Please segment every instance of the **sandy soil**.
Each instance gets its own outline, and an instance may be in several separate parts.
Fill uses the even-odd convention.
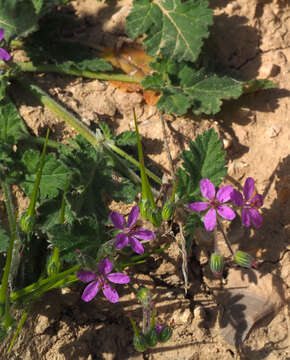
[[[247,79],[258,77],[268,78],[277,84],[277,88],[245,96],[238,101],[226,103],[220,113],[213,118],[181,117],[167,116],[169,147],[176,167],[181,151],[187,147],[187,142],[206,129],[213,127],[219,132],[228,155],[228,175],[227,182],[242,185],[249,175],[256,179],[258,189],[265,199],[263,212],[264,224],[260,229],[242,233],[239,223],[234,223],[228,230],[234,247],[247,251],[257,258],[260,270],[250,272],[232,269],[222,281],[227,296],[220,292],[222,283],[213,279],[208,267],[211,241],[202,230],[195,236],[193,248],[188,260],[189,284],[188,295],[184,295],[180,253],[177,240],[167,237],[172,245],[165,255],[152,257],[146,266],[140,266],[134,274],[135,282],[151,287],[158,314],[158,322],[167,323],[174,319],[174,334],[169,342],[141,354],[135,352],[132,345],[132,330],[126,314],[130,310],[136,320],[141,320],[141,309],[130,291],[124,288],[120,304],[112,305],[100,297],[88,304],[80,300],[81,288],[79,284],[70,289],[49,293],[35,306],[15,346],[11,359],[32,360],[91,360],[95,359],[200,360],[260,359],[279,360],[289,359],[290,321],[288,306],[290,279],[290,158],[289,154],[290,128],[289,78],[290,74],[290,6],[287,0],[211,0],[210,3],[215,12],[215,24],[208,45],[221,62]],[[164,172],[169,174],[169,165],[163,145],[163,135],[160,121],[156,108],[145,104],[141,93],[125,93],[104,82],[49,75],[37,78],[38,83],[53,96],[76,113],[89,125],[101,119],[114,128],[117,133],[132,128],[132,105],[136,108],[145,150],[152,161]],[[72,4],[80,25],[74,34],[75,38],[102,45],[119,41],[124,35],[124,19],[130,8],[128,1],[122,1],[112,10],[94,0],[75,0]],[[75,133],[49,111],[28,99],[18,105],[22,115],[33,134],[42,134],[46,126],[52,128],[55,139],[64,141]],[[259,319],[246,340],[240,352],[230,343],[244,325],[249,327]],[[243,300],[230,300],[236,296],[235,289],[240,286],[245,289]],[[20,208],[24,206],[22,194],[16,193]],[[8,348],[5,342],[1,347],[1,352]]]

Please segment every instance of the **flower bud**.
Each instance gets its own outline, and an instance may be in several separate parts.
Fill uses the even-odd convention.
[[[148,219],[152,224],[153,226],[158,227],[161,225],[162,219],[161,214],[159,209],[153,210],[149,209],[149,215]]]
[[[217,278],[221,277],[223,270],[223,257],[218,253],[214,253],[211,255],[210,262],[210,268],[212,272]]]
[[[146,219],[148,219],[149,215],[150,203],[148,200],[141,199],[143,200],[139,201],[139,204],[138,204],[141,216],[145,218]]]
[[[158,337],[157,332],[155,328],[154,328],[152,329],[151,329],[147,332],[145,336],[146,338],[147,345],[150,347],[153,347],[157,345],[158,341]]]
[[[171,337],[173,333],[173,331],[171,327],[169,326],[163,326],[161,330],[159,331],[158,336],[158,341],[164,343],[168,341]]]
[[[150,300],[150,290],[145,287],[141,287],[138,289],[137,296],[138,298],[141,303],[146,306],[149,302]]]
[[[137,351],[142,352],[146,350],[148,346],[147,343],[145,336],[143,334],[139,335],[134,334],[134,335],[133,341],[134,347]]]
[[[162,219],[167,221],[171,219],[174,213],[175,207],[174,209],[174,205],[171,202],[167,201],[166,203],[165,201],[164,207],[163,205],[161,216],[162,214]]]
[[[35,217],[33,216],[27,215],[26,211],[21,217],[20,222],[20,226],[21,228],[24,233],[28,233],[32,232],[34,227],[35,221]]]
[[[256,265],[255,260],[252,256],[245,252],[240,250],[237,250],[234,255],[234,259],[238,265],[243,267],[248,268],[254,267],[257,268],[257,263]]]

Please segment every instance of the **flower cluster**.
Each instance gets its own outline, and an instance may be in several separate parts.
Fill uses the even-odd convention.
[[[236,215],[233,209],[229,206],[224,204],[230,201],[239,208],[241,209],[242,217],[242,223],[248,228],[251,224],[258,229],[262,224],[262,217],[258,210],[263,204],[263,199],[261,194],[255,194],[255,182],[253,178],[250,177],[246,179],[243,190],[243,195],[238,191],[232,188],[232,186],[225,186],[220,188],[216,194],[215,187],[209,179],[202,179],[200,183],[201,194],[206,200],[202,202],[195,202],[188,205],[189,209],[200,213],[207,210],[207,211],[203,219],[206,231],[213,231],[217,222],[217,214],[227,220],[233,220]]]

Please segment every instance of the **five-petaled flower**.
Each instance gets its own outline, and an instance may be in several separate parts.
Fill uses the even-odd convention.
[[[145,240],[149,240],[155,237],[155,233],[147,229],[141,228],[137,228],[135,225],[139,215],[139,209],[137,205],[132,208],[130,213],[128,217],[127,223],[125,222],[124,217],[120,214],[116,212],[110,212],[110,218],[114,226],[118,229],[123,230],[118,233],[115,244],[117,248],[122,248],[130,244],[133,250],[138,254],[144,254],[144,249],[142,245],[138,239]]]
[[[219,189],[216,195],[215,187],[209,179],[206,178],[201,180],[200,185],[201,192],[203,196],[208,201],[204,202],[196,202],[189,204],[189,209],[194,211],[201,212],[209,209],[204,217],[204,223],[206,231],[211,231],[215,228],[216,224],[216,212],[222,217],[228,220],[233,220],[235,217],[235,212],[228,206],[222,204],[230,200],[233,189],[231,186],[225,186]]]
[[[255,194],[255,183],[254,178],[248,177],[245,182],[243,190],[244,197],[238,190],[234,190],[231,195],[231,199],[234,204],[242,208],[242,222],[247,228],[253,223],[254,227],[259,228],[262,224],[263,220],[261,215],[258,210],[263,204],[263,199],[261,194]]]
[[[92,300],[97,294],[100,288],[102,288],[103,293],[108,300],[112,303],[115,303],[119,301],[119,296],[117,292],[111,285],[109,282],[120,284],[126,284],[130,282],[130,277],[122,273],[111,273],[113,267],[113,263],[105,257],[100,263],[98,267],[98,272],[96,273],[92,271],[86,270],[79,271],[77,274],[78,279],[86,283],[89,282],[89,283],[85,288],[81,298],[83,301],[88,302]]]
[[[4,49],[0,47],[0,59],[1,59],[5,61],[9,61],[11,58],[10,54]],[[0,28],[0,40],[1,42],[4,37],[4,29],[2,28]]]

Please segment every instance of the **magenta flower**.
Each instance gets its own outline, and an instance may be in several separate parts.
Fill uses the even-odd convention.
[[[196,202],[189,204],[189,209],[197,212],[201,212],[205,210],[209,209],[204,217],[204,223],[206,231],[211,231],[215,228],[216,224],[216,212],[222,217],[228,220],[233,220],[235,217],[235,213],[228,205],[220,205],[230,200],[233,189],[231,186],[225,186],[219,189],[216,195],[215,187],[209,179],[206,178],[201,180],[200,185],[201,192],[203,196],[208,201],[204,202]]]
[[[116,212],[110,212],[110,218],[114,226],[118,229],[123,230],[117,235],[116,244],[115,242],[117,248],[122,248],[130,244],[133,250],[138,254],[144,254],[144,249],[142,245],[138,239],[145,240],[149,240],[154,238],[155,236],[154,232],[146,229],[140,228],[136,228],[135,225],[139,215],[139,208],[137,205],[132,208],[130,213],[128,217],[127,223],[125,222],[124,217],[120,214]]]
[[[119,301],[119,296],[117,292],[111,285],[109,282],[120,284],[125,284],[130,282],[130,277],[122,273],[110,273],[113,268],[113,263],[109,260],[105,258],[99,264],[97,273],[87,270],[82,270],[77,273],[77,278],[86,283],[89,282],[84,291],[81,297],[83,301],[88,302],[92,300],[97,294],[100,288],[102,288],[103,293],[108,300],[112,303],[115,303]]]
[[[255,183],[254,178],[248,177],[245,182],[243,190],[244,197],[238,190],[234,190],[231,195],[231,199],[234,204],[242,208],[242,222],[247,228],[253,223],[254,227],[259,228],[262,224],[263,220],[261,215],[258,210],[263,204],[263,197],[259,194],[255,194]]]
[[[0,47],[0,59],[1,59],[5,61],[9,61],[11,58],[10,54],[4,49]],[[0,28],[0,40],[1,42],[4,37],[4,29],[2,28]]]

